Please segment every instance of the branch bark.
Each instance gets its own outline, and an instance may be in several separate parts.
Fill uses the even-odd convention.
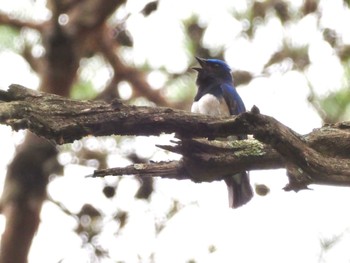
[[[68,143],[88,135],[98,136],[115,134],[122,135],[158,135],[162,133],[175,133],[180,140],[175,146],[160,146],[165,149],[182,154],[183,158],[180,162],[139,164],[127,167],[98,171],[93,176],[132,174],[143,174],[147,176],[158,176],[167,178],[186,179],[191,179],[195,181],[208,181],[219,180],[229,173],[245,170],[268,169],[286,167],[290,182],[286,190],[298,190],[307,187],[310,183],[350,186],[350,122],[344,122],[323,127],[303,136],[298,134],[273,118],[259,113],[256,107],[250,112],[228,118],[220,118],[193,114],[184,111],[160,107],[140,107],[125,105],[119,101],[108,103],[97,101],[80,101],[72,100],[55,95],[30,90],[18,85],[11,85],[8,91],[0,91],[0,123],[10,125],[14,130],[28,129],[40,136],[44,137],[59,144]],[[225,137],[239,134],[252,134],[258,141],[254,140],[227,142],[202,140],[193,138],[203,137],[212,138]]]

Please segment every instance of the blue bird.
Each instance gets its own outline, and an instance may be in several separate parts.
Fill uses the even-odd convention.
[[[234,87],[230,68],[224,61],[216,59],[205,59],[196,57],[201,67],[192,68],[198,72],[196,83],[198,87],[198,90],[192,105],[191,111],[195,113],[199,113],[214,116],[226,117],[232,115],[236,115],[246,111],[244,103]],[[236,208],[245,204],[252,198],[253,194],[249,179],[248,173],[244,171],[234,175],[229,175],[224,179],[228,188],[229,202],[230,207]],[[237,139],[247,139],[246,135],[237,136]]]

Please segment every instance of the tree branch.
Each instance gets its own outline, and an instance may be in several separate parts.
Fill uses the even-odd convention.
[[[121,60],[116,51],[119,47],[117,43],[112,39],[112,35],[108,27],[105,27],[101,32],[100,40],[98,43],[99,49],[114,70],[114,80],[118,83],[123,80],[127,81],[133,86],[135,94],[144,96],[151,101],[161,106],[166,106],[170,103],[163,97],[159,91],[153,89],[148,83],[144,74],[138,70],[132,67],[125,65]]]
[[[158,107],[140,107],[125,105],[119,101],[114,101],[110,104],[97,101],[77,101],[68,99],[55,95],[33,91],[17,85],[11,85],[8,91],[1,91],[0,123],[10,125],[14,130],[23,129],[28,129],[37,134],[60,144],[71,142],[84,136],[91,135],[97,136],[114,134],[125,135],[158,135],[162,133],[176,133],[180,141],[174,146],[161,146],[162,148],[182,154],[183,159],[179,162],[140,164],[134,165],[124,168],[109,169],[97,172],[92,176],[103,176],[109,174],[142,174],[148,176],[159,176],[168,178],[189,179],[196,181],[207,181],[220,180],[228,174],[243,170],[268,169],[286,167],[290,182],[288,189],[296,190],[305,188],[310,183],[350,186],[350,123],[346,122],[325,126],[319,129],[315,129],[312,133],[302,136],[293,131],[273,118],[259,113],[256,107],[250,112],[244,113],[235,117],[221,118],[194,114],[180,110]],[[210,141],[203,139],[192,139],[197,137],[217,138],[241,134],[252,134],[258,140],[234,141]]]
[[[18,85],[11,85],[9,91],[0,91],[0,100],[7,101],[1,104],[0,113],[0,122],[11,126],[14,130],[27,129],[38,135],[54,141],[59,144],[69,143],[88,135],[102,136],[114,134],[125,135],[159,135],[162,133],[176,133],[182,137],[208,137],[212,138],[219,137],[223,137],[238,133],[243,134],[247,129],[233,118],[216,118],[163,107],[139,107],[126,105],[116,100],[111,103],[107,103],[100,101],[81,101],[68,99],[57,95],[49,94],[27,89]]]
[[[27,21],[17,19],[10,16],[6,14],[2,13],[0,13],[0,24],[2,25],[6,25],[11,26],[17,29],[28,28],[34,29],[35,30],[42,31],[43,27],[43,25],[42,23],[38,23]]]
[[[121,167],[100,170],[96,170],[91,177],[103,177],[109,175],[136,175],[143,176],[158,177],[172,179],[179,179],[177,180],[186,179],[191,179],[186,175],[186,171],[182,163],[177,161],[172,161],[168,162],[148,163],[142,163],[130,165],[126,167],[120,168]]]
[[[210,182],[223,179],[228,174],[233,174],[245,170],[275,169],[285,167],[284,161],[278,153],[270,147],[255,140],[235,141],[210,141],[206,139],[182,139],[181,141],[177,141],[175,146],[163,145],[158,147],[183,155],[183,159],[179,161],[172,161],[168,162],[133,164],[123,168],[114,168],[95,171],[92,177],[103,177],[109,175],[119,176],[122,175],[133,175],[148,176],[182,180],[183,179],[189,179],[196,182]]]

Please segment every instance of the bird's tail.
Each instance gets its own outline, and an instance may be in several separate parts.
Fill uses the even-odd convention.
[[[253,191],[252,190],[247,172],[242,172],[226,178],[225,177],[225,181],[228,189],[229,205],[232,208],[236,208],[241,206],[249,202],[253,195]]]

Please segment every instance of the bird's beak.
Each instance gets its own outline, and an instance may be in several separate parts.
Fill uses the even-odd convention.
[[[202,68],[198,67],[193,67],[192,69],[198,72],[199,72],[206,66],[206,62],[205,59],[199,58],[200,57],[195,57],[196,59],[199,63]]]
[[[202,68],[204,68],[206,65],[206,60],[202,58],[200,58],[196,56],[197,57],[195,57],[197,61],[198,61]]]

